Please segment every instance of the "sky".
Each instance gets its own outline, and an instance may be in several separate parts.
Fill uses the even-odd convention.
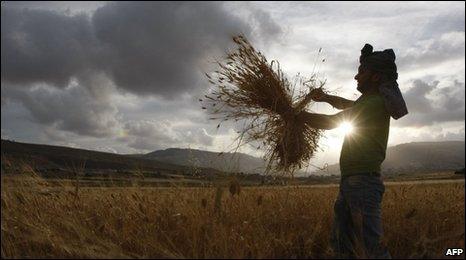
[[[203,73],[215,70],[215,61],[223,58],[226,51],[235,47],[230,36],[242,33],[270,60],[278,60],[282,69],[291,80],[298,74],[308,76],[316,73],[319,79],[326,80],[325,91],[350,99],[359,97],[354,76],[358,69],[360,49],[368,42],[377,50],[393,49],[396,55],[400,86],[410,114],[398,120],[391,119],[389,146],[407,142],[465,140],[465,7],[463,2],[225,2],[1,2],[1,138],[15,141],[59,145],[124,154],[149,152],[173,147],[221,151],[231,151],[240,125],[224,124],[219,129],[202,108],[197,99],[208,93],[209,85]],[[320,150],[311,161],[312,166],[337,163],[344,135],[341,129],[326,131],[320,141]],[[328,104],[316,103],[306,109],[317,113],[334,114],[339,112]],[[261,157],[261,151],[251,146],[243,146],[239,151]]]

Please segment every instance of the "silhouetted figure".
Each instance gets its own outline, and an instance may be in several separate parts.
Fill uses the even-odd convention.
[[[390,49],[379,52],[373,52],[372,45],[366,44],[361,51],[360,62],[357,75],[354,77],[358,84],[356,89],[363,94],[355,101],[348,100],[343,98],[326,94],[320,89],[313,90],[312,97],[314,101],[326,102],[343,111],[334,115],[326,115],[309,113],[305,111],[298,115],[308,121],[311,126],[321,129],[332,129],[337,127],[343,122],[350,122],[353,126],[353,132],[346,135],[341,152],[340,161],[341,178],[339,193],[334,208],[335,217],[332,232],[331,244],[338,258],[391,258],[389,251],[379,243],[382,235],[381,206],[382,199],[385,188],[380,175],[381,165],[385,158],[389,132],[390,116],[397,120],[408,113],[407,108],[396,81],[398,77],[394,51]]]

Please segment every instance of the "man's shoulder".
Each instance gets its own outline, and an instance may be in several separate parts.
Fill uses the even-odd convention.
[[[357,100],[356,104],[358,104],[362,106],[380,106],[380,105],[384,106],[384,100],[382,96],[378,94],[373,94],[375,95],[362,96]]]
[[[372,94],[374,95],[369,95],[362,100],[362,103],[370,105],[384,105],[384,101],[383,97],[379,94]]]
[[[378,95],[370,95],[361,99],[359,103],[354,106],[354,111],[360,111],[356,113],[361,113],[365,117],[369,117],[376,116],[378,117],[387,114],[387,112],[385,106],[385,102],[382,96]]]

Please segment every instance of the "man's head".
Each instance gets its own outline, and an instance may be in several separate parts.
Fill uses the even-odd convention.
[[[381,82],[382,76],[379,72],[373,71],[365,66],[361,65],[360,65],[358,69],[358,73],[356,74],[354,78],[357,82],[357,90],[363,94],[369,92],[376,91],[378,86]]]
[[[396,64],[395,63],[395,55],[392,49],[387,49],[383,51],[379,51],[373,52],[373,48],[370,44],[366,44],[361,51],[360,64],[357,75],[355,77],[358,83],[357,89],[362,93],[366,93],[370,91],[377,90],[378,85],[379,85],[383,82],[390,80],[396,81],[397,77],[398,77]]]

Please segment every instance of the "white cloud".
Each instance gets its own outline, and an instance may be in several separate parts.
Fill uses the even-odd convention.
[[[464,98],[465,92],[464,82],[460,82],[456,80],[449,85],[441,88],[439,88],[439,81],[435,81],[429,84],[421,80],[415,80],[412,84],[413,86],[403,94],[410,114],[394,122],[394,126],[411,126],[420,127],[432,125],[436,123],[456,121],[457,122],[464,122],[465,116],[465,102]]]
[[[164,149],[172,147],[187,147],[190,145],[199,145],[208,147],[212,145],[213,137],[209,135],[205,129],[192,129],[181,126],[166,120],[162,121],[142,120],[138,121],[132,121],[126,122],[119,136],[118,141],[126,143],[130,147],[141,151],[148,152],[160,149]]]

